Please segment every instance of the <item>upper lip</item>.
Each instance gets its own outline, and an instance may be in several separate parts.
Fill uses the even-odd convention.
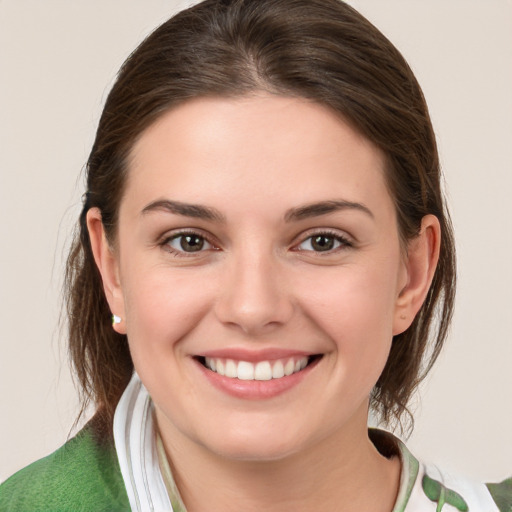
[[[228,359],[251,362],[270,361],[295,357],[296,358],[300,358],[315,355],[315,353],[303,351],[278,348],[272,348],[256,350],[252,350],[243,348],[223,348],[225,349],[210,350],[195,355],[198,357]]]

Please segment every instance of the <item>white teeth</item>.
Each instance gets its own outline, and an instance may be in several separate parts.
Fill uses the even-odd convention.
[[[284,376],[284,367],[282,362],[281,361],[277,361],[273,366],[272,371],[272,378],[280,378]]]
[[[237,375],[238,373],[238,379],[243,380],[254,380],[254,369],[255,371],[254,365],[248,362],[242,361],[241,360],[238,364]]]
[[[237,376],[237,367],[236,363],[232,360],[227,360],[225,366],[225,376],[232,378],[236,378]]]
[[[284,367],[284,372],[286,376],[290,376],[293,372],[294,374],[295,366],[293,359],[289,359],[291,360],[288,360]]]
[[[273,361],[261,361],[255,364],[244,361],[235,361],[231,359],[224,359],[207,357],[204,364],[211,370],[223,376],[231,378],[237,378],[241,380],[252,380],[267,381],[273,379],[278,379],[300,371],[306,367],[308,363],[308,357],[303,357],[299,359],[292,358]]]
[[[264,381],[273,379],[272,378],[272,369],[269,361],[263,361],[256,364],[254,375],[255,376],[255,380],[264,380]]]

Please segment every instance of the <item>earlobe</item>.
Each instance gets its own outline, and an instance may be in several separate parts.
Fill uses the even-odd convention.
[[[102,278],[104,291],[112,313],[115,317],[121,320],[112,323],[115,331],[121,334],[126,334],[125,323],[123,320],[125,318],[124,301],[119,276],[119,267],[118,262],[113,250],[107,240],[102,221],[101,211],[97,208],[91,208],[87,213],[87,226],[92,250],[96,264],[100,272]]]
[[[433,215],[427,215],[422,219],[421,228],[418,236],[411,240],[408,245],[405,261],[406,284],[400,290],[397,298],[395,312],[393,335],[401,334],[410,326],[421,307],[428,293],[439,258],[441,236],[440,221]]]

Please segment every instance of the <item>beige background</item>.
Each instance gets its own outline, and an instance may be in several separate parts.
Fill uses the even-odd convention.
[[[140,39],[176,9],[189,3],[169,0],[72,0],[0,0],[0,461],[0,480],[29,462],[54,450],[65,441],[77,410],[74,393],[66,363],[66,352],[57,328],[63,258],[83,190],[79,174],[90,148],[102,103],[118,67]],[[460,282],[455,322],[446,351],[422,392],[422,402],[418,404],[416,428],[409,442],[415,454],[475,478],[495,480],[512,474],[512,200],[512,1],[506,0],[352,0],[354,4],[392,39],[410,62],[424,88],[436,127],[458,241]]]

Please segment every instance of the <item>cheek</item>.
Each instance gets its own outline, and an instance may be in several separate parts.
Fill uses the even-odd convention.
[[[304,311],[327,336],[331,341],[336,357],[337,370],[341,379],[350,380],[356,388],[368,391],[373,387],[384,367],[390,350],[393,334],[393,326],[397,285],[397,268],[388,264],[337,269],[322,280],[323,285],[315,287],[302,301]]]
[[[144,272],[140,271],[127,274],[133,276],[132,280],[126,283],[124,287],[127,333],[134,361],[142,359],[146,360],[159,355],[162,351],[179,350],[180,346],[179,341],[193,329],[207,312],[212,299],[210,291],[206,286],[198,287],[196,279],[191,279],[190,273],[162,268]]]
[[[305,275],[301,278],[303,282],[301,287],[308,292],[302,294],[302,302],[309,311],[309,315],[314,315],[324,326],[326,330],[345,335],[384,332],[392,334],[392,323],[397,295],[397,275],[396,268],[386,268],[376,264],[371,266],[348,267],[336,269],[322,276],[322,279],[316,279],[317,285],[311,288],[312,279]]]

